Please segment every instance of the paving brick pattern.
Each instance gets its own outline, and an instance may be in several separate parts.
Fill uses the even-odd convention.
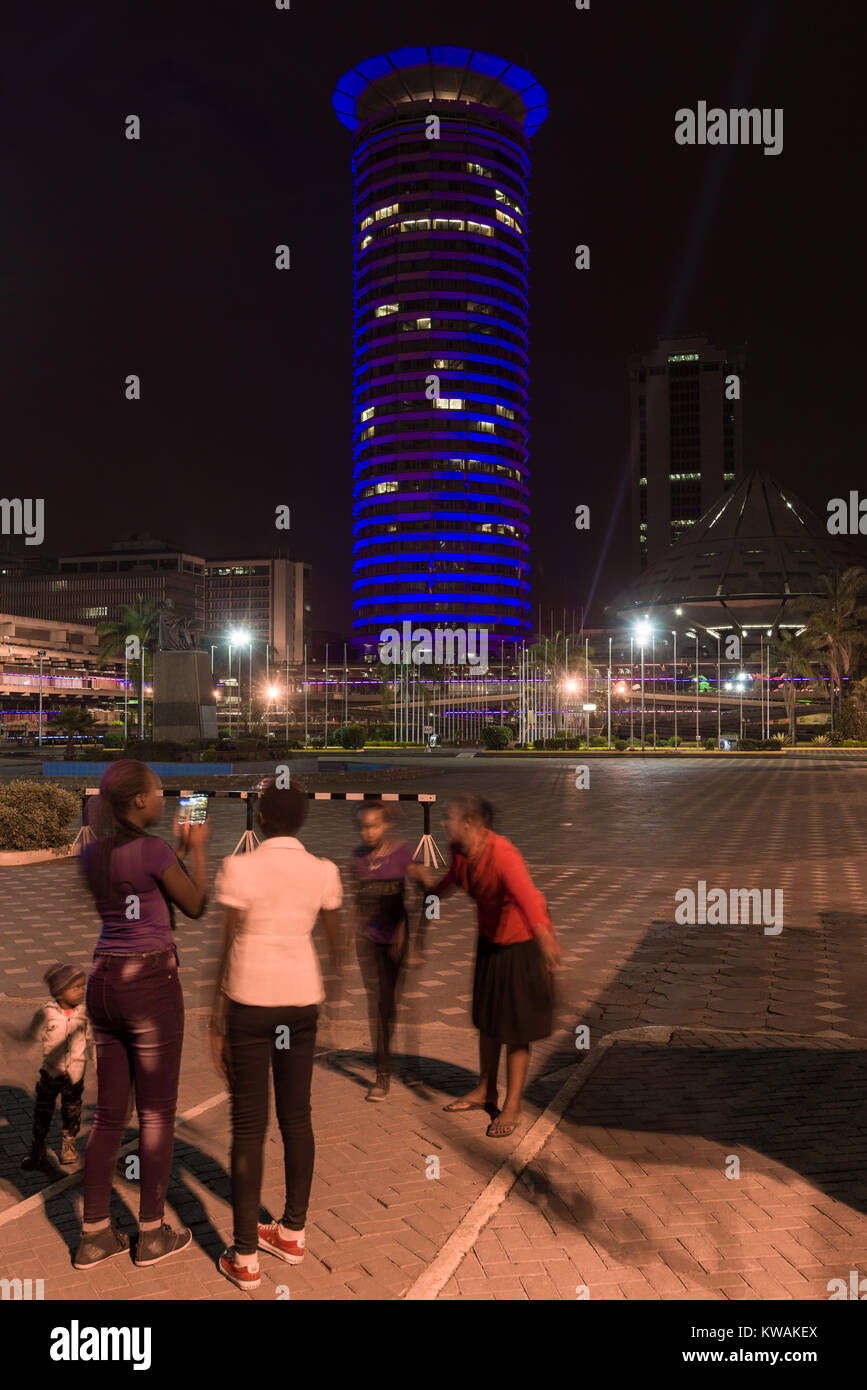
[[[825,1259],[834,1224],[862,1200],[844,1177],[836,1187],[826,1159],[853,1107],[860,1074],[823,1109],[831,1077],[812,1069],[812,1060],[856,1056],[867,1029],[863,999],[867,982],[864,770],[822,759],[781,760],[592,764],[590,790],[576,791],[572,765],[505,766],[472,761],[420,771],[413,787],[445,796],[452,787],[470,786],[495,802],[498,827],[520,846],[546,895],[564,946],[556,1035],[535,1053],[525,1124],[507,1144],[486,1139],[484,1115],[445,1116],[440,1105],[475,1079],[475,1036],[467,1024],[474,937],[472,908],[462,896],[443,902],[441,921],[430,923],[426,966],[407,975],[398,1047],[427,1058],[425,1091],[396,1086],[386,1105],[365,1105],[363,1084],[369,1074],[365,994],[354,966],[327,1007],[338,1066],[320,1062],[313,1087],[318,1156],[311,1214],[310,1254],[298,1274],[278,1264],[255,1295],[242,1295],[214,1273],[213,1259],[230,1231],[227,1179],[227,1110],[220,1104],[179,1130],[175,1209],[197,1234],[192,1250],[152,1272],[106,1269],[87,1276],[71,1271],[68,1248],[77,1233],[80,1192],[74,1188],[0,1231],[3,1269],[28,1248],[44,1266],[19,1272],[51,1276],[49,1297],[271,1297],[282,1279],[297,1297],[399,1297],[437,1250],[557,1087],[545,1074],[579,1059],[573,1029],[588,1024],[591,1047],[610,1031],[653,1023],[723,1031],[710,1047],[695,1033],[665,1049],[616,1047],[575,1103],[588,1105],[603,1084],[622,1109],[568,1115],[522,1187],[514,1190],[444,1290],[443,1298],[574,1297],[576,1283],[588,1283],[592,1297],[785,1297],[786,1211],[794,1187],[816,1214],[788,1238]],[[42,995],[41,972],[55,958],[89,961],[97,926],[75,864],[0,872],[0,1020],[20,1022]],[[180,922],[179,941],[189,1017],[179,1109],[184,1112],[220,1090],[200,1036],[217,960],[219,912],[214,905],[199,923]],[[675,892],[701,879],[710,886],[783,888],[786,926],[779,936],[765,936],[760,926],[685,927],[674,924]],[[46,1180],[17,1169],[29,1129],[36,1058],[3,1044],[0,1207],[38,1190]],[[748,1197],[758,1209],[748,1236],[773,1226],[774,1242],[757,1255],[754,1284],[737,1269],[710,1269],[669,1223],[688,1222],[730,1260],[749,1219]],[[344,863],[354,842],[350,810],[339,803],[314,803],[303,836],[310,849]],[[772,1114],[781,1136],[794,1126],[791,1148],[762,1149],[767,1136],[725,1127],[729,1089],[752,1074],[755,1112]],[[236,804],[215,803],[212,860],[230,852],[244,825]],[[273,1128],[268,1140],[264,1202],[278,1214],[282,1190],[279,1138]],[[799,1067],[799,1089],[749,1070],[773,1064],[748,1030]],[[754,1149],[737,1183],[722,1173],[720,1151],[739,1155]],[[803,1166],[804,1116],[815,1116],[809,1138],[816,1166]],[[420,830],[421,815],[407,807],[403,827],[409,840]],[[839,1271],[824,1277],[808,1264],[811,1296]],[[668,1259],[644,1246],[651,1237],[667,1243]],[[440,1157],[439,1179],[424,1176],[430,1158]],[[722,1071],[696,1076],[693,1059]],[[84,1132],[94,1095],[87,1080]],[[771,1211],[756,1198],[773,1191]],[[720,1273],[729,1283],[700,1284]],[[783,1098],[774,1110],[772,1080]]]
[[[441,1293],[441,1298],[528,1299],[828,1299],[830,1280],[865,1272],[867,1244],[867,1125],[863,1114],[867,1077],[867,1037],[857,1042],[680,1030],[667,1045],[617,1042],[573,1101],[554,1136],[527,1169]]]

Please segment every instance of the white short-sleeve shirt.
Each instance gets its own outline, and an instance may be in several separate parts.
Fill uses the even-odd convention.
[[[225,858],[217,879],[215,896],[223,905],[238,909],[243,915],[232,944],[222,991],[238,1003],[259,1006],[305,1006],[321,1002],[325,997],[317,955],[311,939],[318,911],[339,909],[343,896],[340,875],[335,863],[311,855],[295,837],[270,837],[253,852]]]

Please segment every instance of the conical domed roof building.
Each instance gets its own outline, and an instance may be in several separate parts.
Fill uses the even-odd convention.
[[[723,630],[801,626],[821,590],[819,578],[855,564],[867,567],[867,549],[860,538],[850,539],[829,535],[826,522],[800,501],[794,493],[764,471],[754,470],[718,499],[662,559],[648,568],[634,585],[619,595],[606,611],[626,620],[640,616],[664,622],[666,628],[688,626]]]

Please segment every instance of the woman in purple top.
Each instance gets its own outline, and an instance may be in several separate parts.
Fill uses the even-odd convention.
[[[388,1095],[390,1080],[390,1048],[399,979],[406,955],[408,932],[403,886],[413,857],[408,845],[393,836],[394,811],[388,803],[377,802],[360,805],[356,813],[362,844],[354,851],[350,864],[354,887],[353,925],[356,929],[357,955],[367,993],[372,1038],[376,1059],[376,1081],[369,1089],[367,1101],[382,1101]]]
[[[135,1264],[149,1266],[186,1247],[192,1239],[189,1229],[177,1232],[162,1222],[171,1162],[184,1022],[184,1006],[173,934],[173,905],[190,918],[200,918],[207,903],[206,849],[209,825],[176,825],[177,851],[146,832],[163,814],[161,781],[144,763],[123,759],[105,770],[92,823],[98,837],[83,850],[82,865],[102,921],[85,1000],[97,1050],[98,1093],[93,1124],[86,1149],[83,1230],[73,1267],[86,1269],[129,1248],[129,1238],[110,1225],[109,1212],[113,1172],[129,1113],[130,1090],[133,1083],[140,1125],[140,1212]],[[190,849],[191,873],[184,870],[181,855]]]

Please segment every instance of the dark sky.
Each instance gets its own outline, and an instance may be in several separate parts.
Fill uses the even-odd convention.
[[[531,253],[532,604],[580,606],[593,591],[607,599],[628,575],[628,502],[622,490],[628,439],[626,356],[668,330],[697,327],[722,344],[749,345],[746,462],[768,468],[823,514],[828,497],[867,486],[864,456],[863,177],[863,63],[857,6],[750,0],[592,0],[589,12],[576,12],[572,0],[361,3],[298,0],[284,13],[267,1],[131,3],[19,4],[4,25],[2,201],[4,495],[45,497],[47,553],[94,549],[132,531],[171,536],[198,553],[268,552],[275,545],[274,506],[292,507],[291,554],[315,565],[316,627],[345,630],[349,616],[351,451],[351,139],[329,105],[334,82],[353,63],[389,48],[424,42],[458,43],[493,51],[529,68],[549,91],[551,116],[533,142]],[[754,147],[684,148],[674,143],[675,109],[702,101],[721,106],[784,107],[784,150],[777,158]],[[141,374],[143,400],[124,401],[124,378]],[[291,246],[292,271],[273,269],[275,245]],[[591,271],[573,269],[577,243],[591,245]],[[124,117],[142,117],[142,141],[124,139]],[[591,531],[574,530],[574,508],[591,505]]]

